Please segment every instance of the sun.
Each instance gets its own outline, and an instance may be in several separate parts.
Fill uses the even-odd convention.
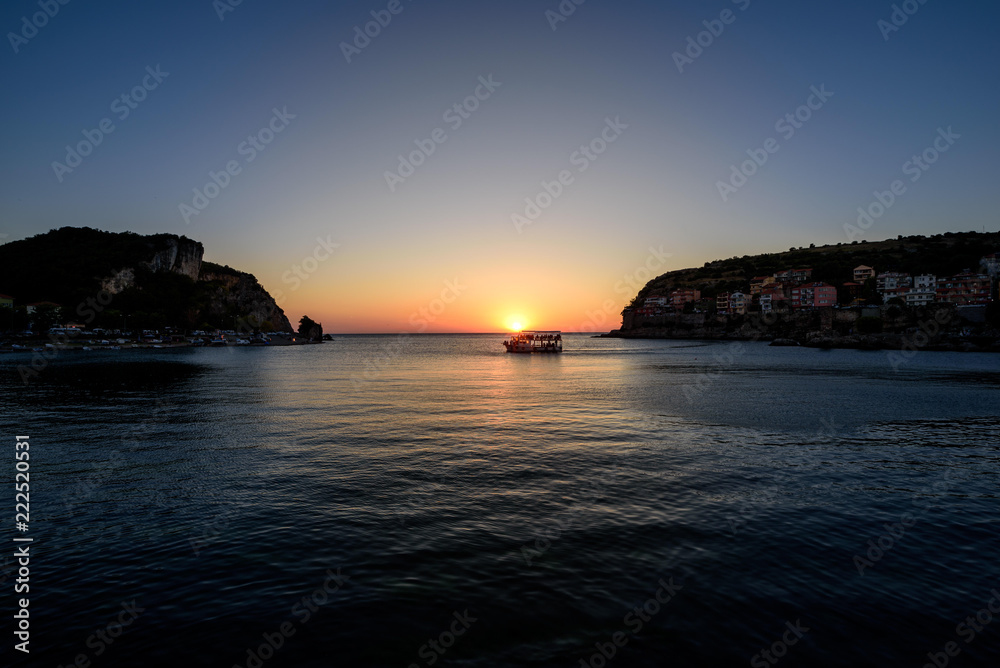
[[[521,314],[515,314],[507,317],[506,320],[508,329],[516,332],[523,331],[526,321],[525,317]]]

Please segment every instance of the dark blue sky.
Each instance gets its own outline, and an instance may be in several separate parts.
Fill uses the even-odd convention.
[[[462,275],[469,290],[435,325],[444,329],[494,329],[512,309],[537,320],[547,312],[566,330],[611,296],[617,281],[645,263],[650,245],[673,253],[668,270],[734,255],[849,239],[848,225],[897,179],[907,190],[863,233],[865,238],[997,227],[995,199],[1000,52],[996,3],[929,0],[918,9],[886,39],[877,22],[892,20],[893,2],[635,1],[587,0],[553,30],[545,11],[558,11],[559,1],[479,2],[400,0],[401,11],[348,64],[341,45],[390,2],[277,2],[246,0],[220,19],[213,1],[67,3],[35,33],[22,24],[41,10],[37,1],[14,0],[0,8],[3,107],[0,233],[9,241],[64,225],[185,234],[206,243],[208,257],[253,271],[271,291],[284,290],[292,315],[305,310],[342,325],[327,329],[405,329],[409,314],[440,291],[443,280]],[[296,284],[286,272],[314,251],[319,237],[340,244],[336,254]],[[947,149],[913,182],[905,164],[928,149],[950,127]],[[706,30],[705,21],[720,32],[679,72],[674,56]],[[618,134],[594,160],[573,155],[618,118]],[[525,297],[503,291],[513,273],[554,287]],[[157,69],[168,74],[131,109],[121,98]],[[66,146],[86,141],[85,130],[102,141],[69,172]],[[531,207],[565,169],[572,179],[534,219]],[[408,177],[397,158],[418,149],[417,140],[435,148]],[[768,160],[743,181],[731,169],[751,158],[748,152]],[[475,108],[454,128],[445,110],[469,100]],[[281,129],[259,152],[244,141],[269,127]],[[806,120],[790,135],[775,122],[797,110]],[[798,109],[822,86],[834,95],[812,110]],[[226,184],[213,199],[197,200],[212,177]],[[111,134],[94,133],[104,118],[115,127]],[[425,143],[439,127],[447,139]],[[499,82],[487,96],[479,81]]]

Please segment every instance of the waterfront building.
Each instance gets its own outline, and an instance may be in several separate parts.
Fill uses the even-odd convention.
[[[991,281],[989,275],[979,274],[973,274],[969,269],[955,276],[938,279],[936,291],[936,301],[960,305],[980,305],[989,303],[991,296]]]
[[[791,291],[791,304],[793,309],[806,308],[814,308],[833,307],[837,302],[837,292],[836,287],[822,282],[816,282],[794,287]]]

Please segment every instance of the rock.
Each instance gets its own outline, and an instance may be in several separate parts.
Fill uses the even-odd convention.
[[[162,243],[166,246],[156,251],[152,259],[143,263],[154,272],[169,271],[186,276],[193,280],[198,280],[201,270],[201,266],[204,253],[203,245],[185,237],[168,237]]]
[[[799,342],[792,339],[782,338],[775,338],[769,345],[771,346],[788,347],[800,346]]]
[[[226,267],[206,263],[206,269],[200,276],[200,281],[214,286],[213,298],[208,310],[217,315],[223,315],[234,309],[241,313],[250,328],[257,329],[266,321],[270,321],[276,331],[294,331],[284,312],[253,275]]]

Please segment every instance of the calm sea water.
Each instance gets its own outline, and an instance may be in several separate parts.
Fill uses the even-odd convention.
[[[14,434],[31,436],[31,664],[12,650],[13,572],[4,577],[5,665],[70,665],[81,655],[95,666],[715,666],[922,666],[953,641],[953,666],[1000,666],[1000,619],[986,608],[1000,589],[1000,355],[921,353],[894,369],[885,353],[772,348],[757,344],[597,339],[570,335],[562,356],[507,356],[497,335],[473,336],[346,336],[322,346],[64,353],[27,388],[14,371],[24,354],[0,355],[0,385],[6,478],[14,479]],[[4,482],[5,535],[13,539],[13,487]],[[983,608],[977,630],[960,623]],[[138,617],[121,613],[134,599]]]

